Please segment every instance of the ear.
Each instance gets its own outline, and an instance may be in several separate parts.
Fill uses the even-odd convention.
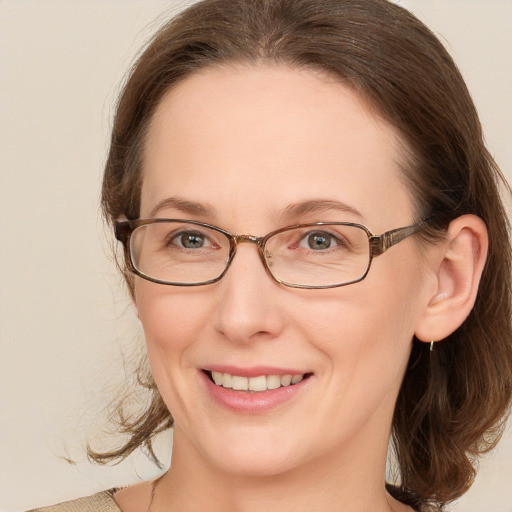
[[[424,309],[418,320],[415,332],[417,338],[425,342],[438,341],[453,333],[465,320],[473,308],[476,298],[479,284],[486,260],[488,245],[488,236],[486,226],[480,218],[474,215],[464,215],[457,218],[450,223],[444,241],[434,246],[427,265],[433,276],[433,285],[428,291]]]

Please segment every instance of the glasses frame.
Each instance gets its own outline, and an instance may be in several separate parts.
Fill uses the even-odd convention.
[[[202,286],[218,282],[225,274],[229,268],[235,255],[238,244],[246,242],[257,245],[260,258],[267,273],[277,282],[288,287],[306,289],[324,289],[340,287],[356,283],[364,280],[370,269],[373,259],[382,254],[395,245],[419,231],[421,227],[426,221],[421,221],[415,224],[390,230],[380,235],[375,235],[365,226],[361,224],[348,222],[322,222],[299,224],[284,227],[273,231],[262,237],[249,234],[234,235],[223,229],[213,225],[195,220],[167,218],[149,218],[147,219],[125,220],[117,220],[114,225],[116,238],[124,245],[126,260],[129,264],[129,270],[143,279],[159,284],[174,286]],[[283,232],[299,228],[325,226],[327,225],[340,225],[356,227],[364,231],[368,237],[369,245],[369,259],[367,267],[362,276],[351,281],[339,284],[314,286],[289,283],[278,278],[273,275],[267,263],[264,252],[267,241],[272,237]],[[170,282],[153,278],[138,270],[133,263],[130,245],[131,234],[139,227],[145,225],[168,222],[187,223],[205,227],[221,233],[227,237],[230,245],[228,259],[224,271],[217,277],[211,280],[191,283]]]

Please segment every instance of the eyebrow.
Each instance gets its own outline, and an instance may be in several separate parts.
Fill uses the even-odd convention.
[[[314,199],[288,205],[281,211],[281,218],[286,219],[295,218],[309,214],[325,212],[331,210],[339,211],[352,214],[364,220],[364,216],[357,210],[351,206],[338,200],[320,199]],[[216,211],[214,207],[206,203],[201,203],[176,197],[169,197],[156,204],[150,212],[149,217],[153,218],[161,211],[168,208],[174,209],[186,214],[200,216],[212,217],[216,215]]]
[[[299,217],[307,214],[324,212],[330,210],[340,211],[344,213],[349,213],[358,217],[364,220],[364,217],[358,210],[347,204],[336,200],[320,199],[313,199],[291,204],[286,207],[282,212],[282,217],[285,218]]]
[[[209,204],[192,201],[176,197],[169,197],[156,204],[150,212],[149,217],[154,218],[156,214],[162,210],[170,208],[177,210],[183,213],[192,215],[215,216],[215,208]]]

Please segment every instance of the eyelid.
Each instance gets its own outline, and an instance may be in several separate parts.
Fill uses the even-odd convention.
[[[342,233],[341,233],[335,229],[339,226],[321,225],[316,226],[311,226],[302,228],[303,230],[303,236],[305,236],[316,233],[322,234],[326,234],[333,237],[338,239],[343,237]]]

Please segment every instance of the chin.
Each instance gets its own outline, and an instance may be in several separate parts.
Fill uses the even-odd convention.
[[[270,456],[265,454],[250,452],[252,453],[246,453],[228,454],[225,456],[217,457],[215,461],[212,461],[218,469],[225,473],[240,477],[255,477],[259,478],[272,477],[288,473],[297,467],[298,461],[291,454],[278,454],[274,453]]]
[[[301,464],[301,460],[308,459],[307,454],[301,454],[300,449],[301,444],[300,440],[290,436],[290,432],[272,432],[265,428],[261,429],[245,429],[239,427],[230,432],[230,428],[220,429],[215,433],[208,431],[203,438],[206,442],[202,442],[199,436],[195,437],[195,447],[201,460],[208,460],[210,464],[220,471],[234,476],[249,477],[269,477],[289,472]],[[219,435],[221,431],[223,435]]]

